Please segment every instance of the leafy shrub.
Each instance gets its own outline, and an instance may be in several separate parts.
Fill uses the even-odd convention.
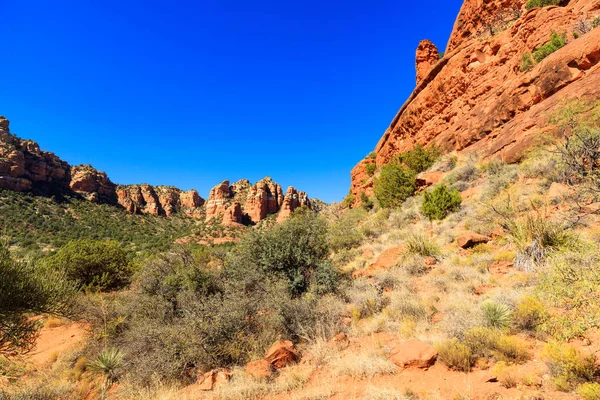
[[[376,153],[373,151],[369,153],[366,157],[366,159],[375,159],[376,157]]]
[[[522,363],[528,360],[530,356],[525,343],[518,338],[502,334],[498,330],[481,327],[475,327],[466,331],[464,335],[464,339],[463,343],[468,347],[474,356],[479,357],[492,357],[498,361],[510,363]]]
[[[566,32],[561,35],[553,31],[550,41],[542,46],[534,50],[532,55],[535,61],[539,63],[545,58],[554,52],[565,46],[567,44],[566,39]]]
[[[397,162],[392,162],[382,166],[380,175],[374,182],[374,193],[381,206],[385,208],[391,208],[400,206],[406,199],[414,194],[416,187],[415,181],[416,175],[415,171]]]
[[[465,332],[463,343],[468,346],[473,354],[478,357],[486,357],[490,356],[490,351],[494,349],[498,340],[501,335],[499,331],[483,327],[473,327]]]
[[[421,144],[416,144],[411,151],[400,154],[397,158],[398,162],[403,164],[417,173],[423,172],[432,166],[440,156],[440,151],[434,147],[424,148]]]
[[[373,176],[374,175],[377,168],[377,165],[374,163],[370,163],[365,165],[365,169],[367,173],[369,176]]]
[[[523,53],[521,56],[520,66],[520,70],[521,72],[525,72],[530,70],[535,66],[535,62],[532,57],[531,53]]]
[[[578,386],[576,392],[585,400],[600,400],[600,384],[596,383],[585,383]]]
[[[503,361],[509,363],[522,363],[526,361],[530,358],[529,352],[527,350],[525,343],[516,337],[511,336],[501,335],[494,344],[494,350],[492,353],[494,357],[497,361]]]
[[[361,231],[358,227],[361,222],[368,216],[364,209],[359,208],[357,209],[352,209],[345,212],[335,221],[329,225],[327,238],[330,248],[334,251],[339,251],[344,249],[348,250],[361,244],[363,239],[363,235]]]
[[[598,370],[595,364],[596,359],[593,355],[585,356],[573,346],[568,344],[550,343],[544,347],[543,356],[545,361],[549,368],[555,384],[559,390],[568,391],[573,389],[576,385],[591,381],[597,376]]]
[[[449,190],[444,184],[440,184],[431,192],[425,192],[422,208],[423,214],[431,220],[442,220],[451,212],[457,211],[460,207],[462,200],[460,193],[456,190]]]
[[[119,243],[115,241],[99,241],[87,239],[82,239],[69,242],[54,255],[49,257],[45,261],[46,267],[59,270],[64,270],[69,278],[85,288],[100,290],[119,289],[129,282],[132,272],[131,266],[126,254]]]
[[[434,257],[440,256],[441,252],[439,247],[432,238],[427,238],[424,233],[415,232],[407,235],[405,239],[405,243],[407,246],[407,252],[410,254],[419,255],[425,257],[429,256]]]
[[[529,10],[535,8],[548,6],[553,5],[558,5],[560,4],[560,0],[529,0],[526,4],[526,9]]]
[[[43,269],[31,262],[20,262],[13,259],[5,246],[0,245],[0,354],[29,349],[34,345],[39,326],[38,322],[28,318],[30,313],[47,313],[55,315],[68,315],[76,292],[74,287],[65,277],[61,271],[50,271]]]
[[[487,301],[482,304],[481,308],[483,312],[484,319],[488,327],[501,330],[509,327],[511,320],[511,314],[509,309],[505,305],[491,301]]]
[[[458,371],[469,372],[476,362],[476,356],[473,355],[469,347],[463,344],[457,338],[452,338],[441,343],[436,346],[439,360],[445,363],[450,368]]]
[[[373,201],[367,196],[365,192],[361,192],[361,207],[366,210],[371,210],[374,206]]]
[[[515,311],[512,314],[512,320],[516,327],[523,330],[532,331],[534,330],[548,318],[549,314],[547,308],[538,298],[531,296],[525,296],[518,301]]]
[[[355,197],[350,191],[346,196],[341,203],[341,206],[344,208],[349,208],[353,205],[355,198]]]
[[[266,230],[249,232],[241,239],[228,258],[225,268],[232,278],[244,276],[251,270],[275,278],[282,278],[288,280],[290,292],[295,295],[302,294],[308,290],[315,277],[315,272],[318,268],[322,270],[328,267],[324,264],[329,255],[329,248],[327,240],[327,221],[310,210],[302,209],[296,211],[291,217],[284,222]]]

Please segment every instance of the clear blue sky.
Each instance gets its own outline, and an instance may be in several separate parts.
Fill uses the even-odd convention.
[[[3,0],[0,30],[2,45],[0,113],[11,120],[11,130],[19,136],[38,141],[44,150],[52,151],[71,164],[91,164],[119,184],[146,183],[197,189],[204,197],[219,181],[247,178],[253,182],[268,175],[286,187],[292,185],[326,201],[340,201],[348,191],[350,169],[372,149],[415,85],[414,57],[419,40],[429,38],[443,51],[462,1],[456,0],[432,3],[393,1],[227,1],[219,0],[179,1]]]

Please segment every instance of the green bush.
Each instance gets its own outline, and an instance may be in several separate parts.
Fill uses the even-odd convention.
[[[549,314],[547,308],[538,298],[531,296],[525,296],[518,301],[515,311],[512,314],[512,319],[515,326],[522,330],[533,331],[549,317]]]
[[[39,326],[37,322],[29,318],[29,314],[47,313],[57,315],[68,315],[76,292],[74,286],[66,279],[61,271],[49,271],[43,269],[31,262],[20,262],[13,259],[5,246],[0,245],[0,354],[28,349],[35,344],[35,340]]]
[[[381,206],[385,208],[391,208],[400,206],[406,199],[414,194],[416,187],[415,181],[416,177],[415,171],[397,162],[392,162],[382,166],[380,176],[374,180],[374,193]]]
[[[438,358],[448,366],[449,368],[465,372],[469,372],[476,362],[477,357],[472,353],[470,348],[461,343],[458,339],[455,338],[444,341],[436,346],[438,353]]]
[[[526,4],[526,9],[529,10],[535,8],[548,6],[553,5],[559,5],[561,1],[562,0],[529,0]]]
[[[47,258],[44,262],[47,268],[66,271],[68,277],[83,287],[95,290],[109,290],[121,288],[128,283],[132,274],[132,268],[126,254],[119,243],[115,241],[99,241],[87,239],[82,239],[69,242],[55,254]]]
[[[365,169],[367,173],[369,176],[373,176],[377,168],[377,165],[374,163],[370,163],[365,165]]]
[[[566,37],[566,32],[561,35],[553,31],[550,41],[542,46],[538,48],[533,51],[533,57],[536,62],[540,62],[549,55],[563,47],[567,44]]]
[[[439,247],[432,238],[428,238],[422,233],[416,232],[411,234],[407,235],[405,242],[407,246],[407,254],[419,255],[425,257],[429,256],[433,257],[437,257],[442,253]]]
[[[431,220],[442,220],[451,212],[457,211],[460,207],[462,200],[460,193],[456,190],[450,190],[443,184],[436,187],[433,191],[429,192],[430,191],[425,192],[422,207],[423,214]]]
[[[375,159],[376,157],[376,153],[373,151],[369,153],[366,157],[366,159]]]
[[[407,152],[400,154],[397,158],[398,161],[414,171],[418,173],[425,171],[433,165],[440,156],[440,152],[436,147],[431,146],[427,149],[419,144],[416,144],[413,149]]]
[[[554,343],[550,343],[545,346],[543,353],[543,357],[550,370],[550,372],[558,389],[565,391],[570,391],[579,384],[591,381],[598,375],[598,368],[595,363],[596,359],[593,355],[585,356],[581,352],[571,345],[567,344]]]

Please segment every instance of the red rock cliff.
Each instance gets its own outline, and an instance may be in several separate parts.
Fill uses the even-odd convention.
[[[466,0],[459,14],[444,57],[425,75],[394,118],[375,149],[377,166],[383,165],[396,155],[411,149],[417,143],[424,145],[435,144],[447,150],[472,151],[486,157],[497,157],[509,162],[519,160],[524,150],[544,133],[548,116],[562,101],[577,98],[600,98],[600,29],[595,29],[575,40],[571,34],[578,20],[592,18],[600,14],[600,0],[572,0],[564,7],[552,6],[525,11],[523,1],[495,0],[490,1]],[[568,44],[543,60],[529,71],[520,72],[521,56],[548,42],[553,31],[567,34]],[[361,182],[357,182],[363,175],[358,170],[353,174],[351,191],[357,198],[363,190]]]

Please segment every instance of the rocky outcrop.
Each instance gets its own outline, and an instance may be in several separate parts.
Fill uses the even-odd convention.
[[[374,195],[373,186],[373,178],[368,173],[366,169],[368,164],[372,164],[376,162],[375,159],[367,158],[360,161],[351,171],[351,185],[350,192],[354,197],[352,206],[359,206],[361,203],[361,193],[365,193],[369,198]]]
[[[600,3],[596,0],[572,0],[564,7],[550,6],[526,11],[523,6],[524,1],[504,0],[481,1],[465,0],[457,20],[445,55],[422,79],[394,118],[375,149],[377,166],[382,166],[398,154],[408,151],[416,144],[438,146],[442,149],[473,152],[488,158],[500,158],[507,162],[518,161],[527,149],[549,131],[548,118],[566,99],[600,99],[600,29],[595,29],[577,39],[572,38],[573,25],[582,18],[591,19],[600,13]],[[548,42],[553,31],[567,34],[568,44],[525,72],[520,69],[521,57]],[[363,176],[358,165],[352,175],[352,192],[357,198],[360,194]]]
[[[95,202],[101,202],[115,204],[116,202],[116,185],[110,181],[106,173],[98,171],[89,165],[79,165],[71,168],[71,178],[69,184],[70,189],[86,198],[87,200]]]
[[[310,207],[310,200],[306,193],[297,190],[290,186],[284,196],[281,186],[267,176],[252,186],[248,180],[242,180],[230,185],[229,181],[223,181],[212,189],[206,204],[206,220],[220,220],[225,225],[244,223],[257,223],[265,219],[270,215],[277,214],[277,221],[283,221],[293,213],[298,207],[305,206]]]
[[[431,41],[427,40],[422,40],[419,44],[417,48],[416,55],[416,81],[417,85],[427,76],[435,64],[439,63],[439,52],[437,48]]]
[[[169,216],[177,212],[183,212],[189,215],[198,216],[201,214],[199,208],[204,204],[204,200],[198,195],[197,191],[193,190],[185,192],[173,187],[159,186],[154,187],[147,184],[138,185],[120,186],[116,191],[118,203],[127,210],[132,213],[136,213]]]
[[[278,341],[273,344],[267,351],[264,358],[272,366],[277,369],[283,368],[292,364],[299,360],[299,357],[295,350],[293,343],[290,341]]]
[[[266,218],[268,215],[278,213],[283,204],[284,198],[280,185],[272,181],[272,178],[266,177],[255,184],[249,191],[247,196],[247,200],[245,204],[245,211],[253,222],[258,222]]]
[[[434,364],[437,357],[437,352],[435,348],[429,344],[416,339],[412,339],[399,344],[393,347],[390,352],[390,360],[400,368],[427,368]]]
[[[10,133],[8,120],[0,116],[0,188],[17,191],[33,191],[39,194],[53,194],[62,193],[69,190],[70,166],[52,153],[40,150],[39,145],[32,141],[20,139]]]

